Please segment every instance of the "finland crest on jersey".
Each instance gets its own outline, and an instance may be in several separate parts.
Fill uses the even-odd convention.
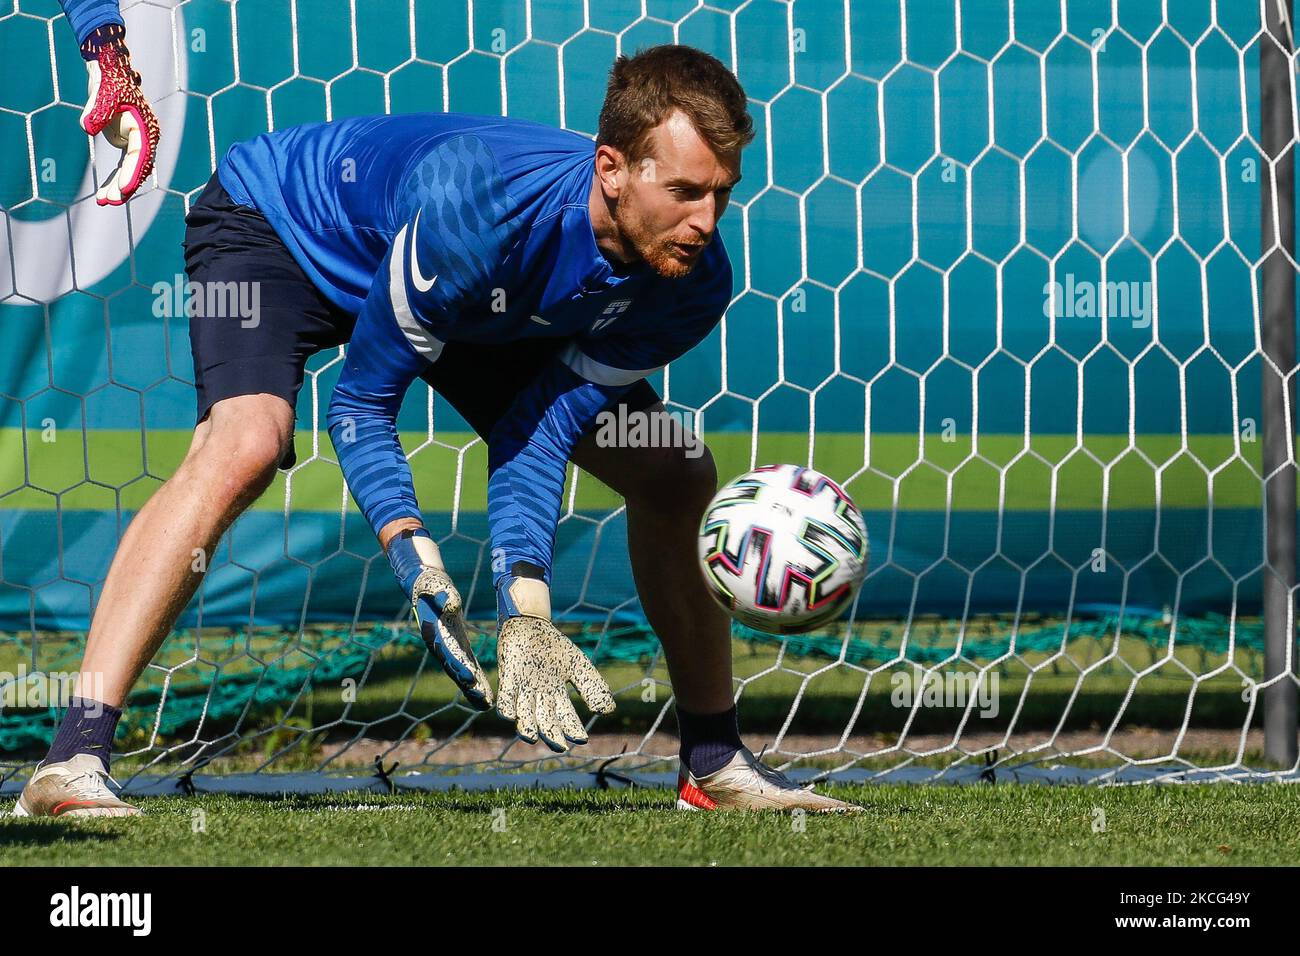
[[[608,326],[627,311],[633,301],[629,297],[612,301],[605,308],[600,317],[593,322],[590,331],[595,332]]]

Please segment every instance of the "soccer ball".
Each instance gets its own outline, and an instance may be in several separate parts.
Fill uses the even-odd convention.
[[[702,570],[709,592],[734,618],[753,628],[772,633],[802,633],[831,621],[852,603],[866,573],[869,539],[860,511],[839,485],[812,469],[786,464],[763,466],[738,477],[722,487],[706,509],[700,526],[699,549]]]

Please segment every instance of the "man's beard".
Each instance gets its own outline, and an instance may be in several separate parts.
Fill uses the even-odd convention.
[[[699,254],[689,260],[680,259],[675,240],[656,238],[642,221],[626,216],[622,208],[617,205],[614,210],[614,219],[626,246],[630,246],[633,252],[661,277],[672,279],[685,277],[690,274],[699,259]],[[701,245],[696,241],[683,241],[682,245]]]

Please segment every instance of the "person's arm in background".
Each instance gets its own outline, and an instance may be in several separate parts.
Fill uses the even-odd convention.
[[[121,205],[129,199],[152,171],[161,133],[158,121],[141,88],[141,76],[133,69],[125,40],[126,30],[116,0],[59,0],[75,35],[88,71],[87,103],[81,117],[81,126],[91,137],[102,133],[109,144],[122,151],[118,165],[96,192],[98,205]]]

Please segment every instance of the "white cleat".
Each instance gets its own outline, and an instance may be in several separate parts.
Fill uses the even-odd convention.
[[[862,812],[865,808],[816,793],[810,787],[797,784],[781,773],[761,763],[748,748],[741,748],[723,768],[707,776],[697,778],[683,766],[679,774],[677,808],[681,810],[749,810],[754,811],[777,810],[783,811],[798,810],[823,813],[844,812]]]
[[[41,765],[25,786],[11,814],[15,817],[72,817],[131,816],[140,813],[138,808],[120,800],[107,785],[112,780],[100,758],[90,754],[79,754],[66,761]]]

